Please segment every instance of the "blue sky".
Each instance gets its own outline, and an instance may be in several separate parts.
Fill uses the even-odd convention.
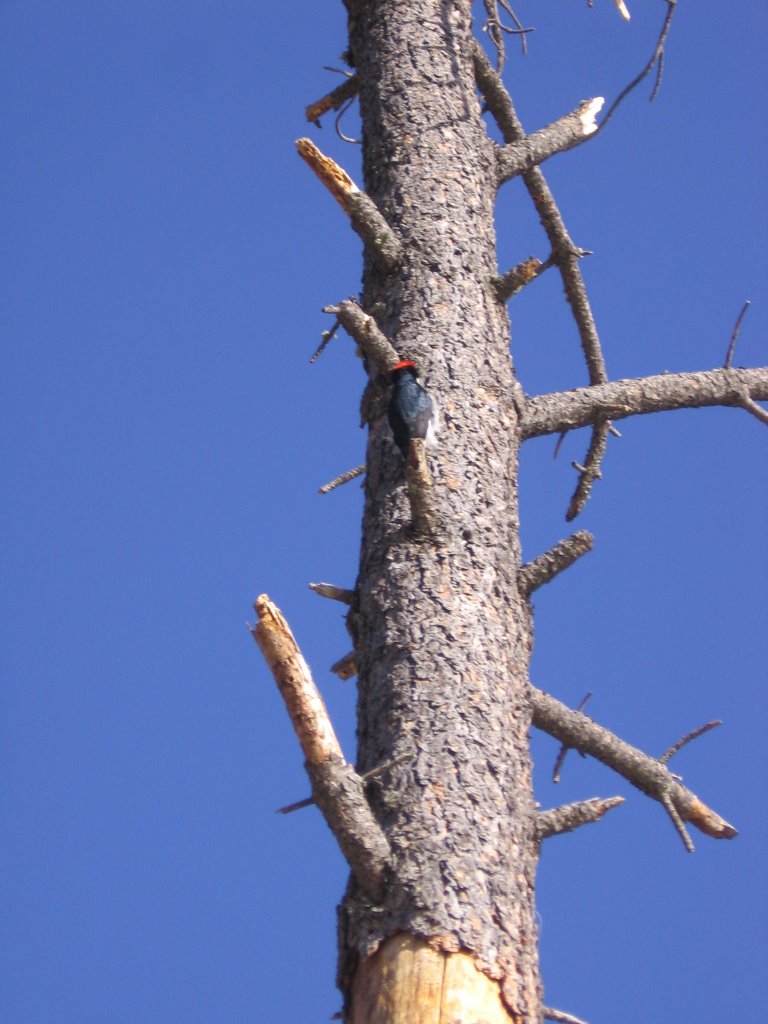
[[[317,678],[349,758],[354,756],[354,691],[327,671],[349,645],[339,607],[308,592],[310,580],[354,584],[362,500],[356,483],[322,499],[316,487],[363,459],[357,407],[364,376],[347,337],[338,337],[315,367],[307,362],[328,322],[320,308],[359,289],[361,248],[337,207],[294,153],[293,140],[307,133],[357,176],[359,149],[303,123],[303,107],[332,87],[345,40],[342,2],[291,4],[8,0],[0,8],[2,123],[2,427],[7,495],[0,534],[6,586],[2,618],[0,1018],[10,1024],[293,1024],[334,1014],[335,911],[346,868],[315,809],[280,818],[273,810],[308,793],[300,752],[266,668],[244,625],[256,595],[267,591],[287,615]],[[549,782],[557,744],[535,735],[538,798],[543,806],[594,795],[625,794],[628,802],[599,825],[547,843],[541,862],[539,896],[546,1000],[596,1023],[759,1019],[768,998],[765,774],[767,557],[765,428],[743,411],[707,410],[625,421],[579,525],[596,533],[595,551],[536,597],[538,637],[531,674],[538,685],[575,704],[591,689],[593,717],[653,754],[709,718],[726,722],[674,760],[688,785],[742,831],[733,843],[697,839],[697,854],[687,856],[661,810],[600,766],[571,755],[559,788]],[[735,317],[746,297],[753,301],[736,351],[736,365],[762,365],[766,360],[766,8],[753,0],[730,7],[680,2],[660,97],[650,105],[643,85],[599,138],[545,167],[576,242],[596,253],[583,265],[612,377],[721,366]],[[647,59],[663,13],[662,3],[633,0],[628,26],[607,0],[517,5],[522,21],[537,25],[524,60],[511,45],[506,76],[530,131],[595,95],[613,96]],[[586,376],[557,280],[550,273],[512,302],[513,350],[519,376],[530,394],[582,385]],[[525,555],[532,558],[571,531],[562,518],[588,438],[578,432],[553,462],[551,438],[531,442],[524,451],[521,483]],[[501,269],[547,247],[519,183],[511,182],[497,201]]]

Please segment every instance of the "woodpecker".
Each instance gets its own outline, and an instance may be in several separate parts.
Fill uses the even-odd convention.
[[[388,417],[395,441],[406,460],[409,452],[409,443],[412,438],[422,438],[428,448],[436,445],[436,436],[439,426],[439,422],[436,403],[419,382],[415,364],[409,360],[402,360],[393,366],[391,371],[393,389],[388,408]]]

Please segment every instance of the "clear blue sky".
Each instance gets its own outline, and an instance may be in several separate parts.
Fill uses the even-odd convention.
[[[339,81],[321,66],[337,64],[345,44],[342,0],[292,3],[6,0],[0,7],[0,92],[2,100],[2,421],[6,490],[0,535],[6,584],[2,618],[0,1019],[8,1024],[296,1024],[335,1013],[335,907],[345,883],[346,867],[314,808],[282,819],[274,810],[308,793],[301,756],[270,677],[244,624],[256,595],[267,591],[286,613],[318,680],[350,759],[354,757],[354,690],[327,671],[349,645],[339,607],[308,592],[308,581],[354,584],[362,497],[356,483],[322,499],[317,486],[362,460],[364,440],[356,412],[364,375],[348,339],[340,336],[314,368],[307,361],[328,322],[320,308],[359,289],[360,246],[338,209],[294,153],[293,140],[307,132],[356,175],[359,149],[303,124],[303,108]],[[546,1000],[598,1024],[760,1019],[768,1002],[765,772],[766,698],[766,429],[743,411],[710,410],[625,421],[579,525],[597,534],[596,550],[538,596],[534,680],[569,703],[594,690],[591,714],[652,754],[715,716],[726,724],[674,760],[689,785],[742,831],[732,844],[696,837],[698,853],[687,856],[662,811],[600,766],[571,755],[560,788],[548,782],[557,744],[536,736],[537,795],[543,806],[594,795],[626,794],[628,803],[599,825],[546,844],[539,894]],[[766,6],[757,0],[724,6],[680,1],[660,97],[649,106],[644,85],[601,137],[545,168],[577,243],[596,252],[584,266],[612,377],[720,366],[743,299],[754,300],[735,355],[738,366],[766,363]],[[650,53],[664,10],[658,1],[630,0],[633,22],[625,25],[609,0],[516,4],[521,19],[537,26],[524,60],[511,44],[506,75],[530,130],[595,95],[614,96]],[[549,274],[512,302],[514,361],[528,393],[579,386],[586,376],[556,278]],[[587,437],[570,435],[556,463],[550,438],[525,448],[522,478],[525,553],[531,558],[570,532],[563,517]],[[519,183],[510,183],[497,202],[501,268],[548,250]]]

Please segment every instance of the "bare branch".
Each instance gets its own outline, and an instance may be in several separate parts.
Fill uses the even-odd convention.
[[[371,255],[379,258],[383,266],[391,271],[398,267],[402,254],[402,247],[396,235],[367,193],[359,191],[349,195],[347,199],[347,208],[353,228],[362,239]]]
[[[306,767],[312,783],[313,797],[324,816],[359,883],[373,899],[381,900],[390,854],[389,845],[366,800],[362,781],[343,757],[324,704],[286,620],[266,595],[261,595],[254,605],[259,620],[251,631],[274,676],[306,760]]]
[[[561,541],[548,551],[521,567],[518,577],[518,588],[522,594],[529,595],[543,585],[549,582],[575,562],[579,558],[591,550],[594,542],[594,535],[582,530]]]
[[[571,522],[583,509],[589,497],[594,481],[602,476],[600,467],[607,445],[607,440],[611,425],[609,420],[601,420],[595,424],[583,467],[574,463],[574,467],[579,471],[580,476],[566,513],[566,521]]]
[[[688,408],[698,408],[710,406],[746,406],[747,401],[768,400],[768,367],[750,369],[717,369],[709,371],[676,373],[616,381],[589,387],[537,396],[528,400],[523,425],[523,439],[571,430],[596,423],[607,418],[615,420],[637,415]],[[762,419],[764,411],[759,407]]]
[[[560,269],[567,298],[576,323],[589,372],[590,383],[603,383],[607,377],[599,338],[578,262],[587,252],[574,244],[569,235],[561,214],[541,169],[537,167],[523,173],[523,180],[536,209],[551,245],[552,259]],[[473,56],[476,82],[507,144],[516,143],[527,137],[515,110],[510,96],[499,76],[494,71],[480,45],[476,43],[473,49]]]
[[[731,336],[724,366],[727,369],[731,367],[734,352],[736,343],[743,319],[751,304],[750,300],[746,300],[739,314],[733,329]]]
[[[376,365],[382,374],[388,375],[395,364],[399,361],[399,357],[393,346],[380,329],[373,318],[363,311],[354,299],[347,299],[336,305],[324,307],[324,312],[337,316],[345,330],[358,343],[366,358]]]
[[[341,474],[326,484],[319,488],[318,492],[322,495],[326,494],[340,486],[352,480],[365,473],[366,469],[365,463]]]
[[[658,760],[663,764],[667,764],[669,760],[687,744],[722,724],[722,720],[713,720],[687,734],[670,747],[667,750]]]
[[[564,763],[570,748],[566,743],[563,743],[558,752],[553,769],[552,780],[553,784],[558,784],[561,779],[561,774]],[[580,702],[576,710],[578,712],[582,712],[593,695],[591,691],[588,691]],[[586,756],[580,752],[581,756]]]
[[[357,76],[353,74],[348,77],[335,89],[317,101],[307,106],[305,112],[306,120],[320,127],[319,121],[324,114],[332,110],[338,110],[357,95],[359,87]]]
[[[669,800],[682,821],[691,824],[710,837],[720,839],[731,839],[737,835],[736,829],[706,805],[693,793],[681,784],[666,766],[633,747],[583,714],[574,711],[541,690],[531,688],[531,697],[534,726],[558,739],[563,743],[593,757],[610,767],[647,795],[663,804]]]
[[[677,0],[666,0],[667,6],[667,12],[653,54],[641,72],[627,85],[613,102],[606,113],[599,127],[600,132],[604,129],[616,110],[626,97],[649,75],[653,68],[657,66],[657,79],[651,97],[651,102],[656,96],[660,88],[666,42],[671,26],[672,19],[675,13]]]
[[[523,173],[523,180],[536,209],[551,246],[551,255],[547,263],[555,263],[560,271],[567,300],[576,324],[591,384],[605,383],[608,379],[599,336],[579,264],[586,251],[576,246],[570,237],[556,202],[540,167],[534,167]],[[512,144],[525,139],[525,132],[509,95],[500,78],[493,70],[481,47],[477,43],[473,51],[476,81],[507,143]],[[596,426],[586,461],[586,466],[569,505],[567,517],[574,518],[582,508],[590,493],[592,484],[599,472],[599,463],[606,446],[602,430]]]
[[[658,797],[662,805],[667,812],[674,827],[680,837],[687,852],[691,853],[695,852],[695,847],[688,831],[668,792],[662,791]]]
[[[327,583],[310,583],[309,588],[320,596],[341,602],[347,605],[351,605],[354,601],[355,591],[343,588]]]
[[[604,816],[608,811],[624,803],[624,798],[620,796],[609,798],[593,798],[589,800],[567,804],[537,814],[535,822],[535,833],[537,840],[543,840],[559,834],[572,831],[584,824],[594,823]]]
[[[583,102],[573,111],[542,129],[517,141],[508,143],[497,151],[497,179],[500,184],[535,167],[557,153],[569,150],[582,143],[597,131],[596,115],[602,107],[604,100],[601,96]]]
[[[296,141],[297,151],[350,218],[352,226],[362,239],[372,257],[379,259],[384,267],[391,270],[397,266],[402,252],[399,239],[371,199],[360,190],[344,169],[331,158],[322,153],[310,139],[303,137]]]
[[[365,892],[378,904],[383,900],[391,853],[388,841],[371,810],[366,797],[363,781],[353,768],[341,758],[333,758],[321,764],[306,766],[311,780],[314,799],[335,837],[351,871]]]

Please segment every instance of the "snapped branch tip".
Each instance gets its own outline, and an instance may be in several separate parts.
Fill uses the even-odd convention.
[[[579,113],[583,128],[583,135],[589,135],[597,131],[598,127],[596,120],[596,116],[602,108],[605,102],[604,97],[596,97],[592,99],[584,102],[581,106]]]

